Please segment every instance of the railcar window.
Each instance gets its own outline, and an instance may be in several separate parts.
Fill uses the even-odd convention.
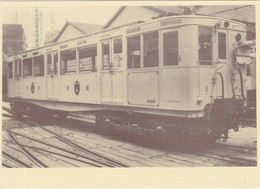
[[[58,52],[55,52],[54,55],[54,74],[57,74],[58,72]]]
[[[103,62],[102,60],[103,64],[102,69],[104,70],[108,70],[110,65],[110,55],[109,57],[110,53],[110,45],[109,41],[103,41],[102,44],[102,56]]]
[[[128,69],[136,68],[140,68],[141,53],[140,50],[140,36],[135,36],[127,39],[127,55]]]
[[[84,47],[79,48],[79,71],[82,72],[87,71],[91,71],[89,70],[95,71],[96,63],[97,50],[97,46],[95,44],[94,46]]]
[[[23,74],[24,72],[23,77],[33,76],[32,75],[32,58],[26,58],[28,59],[24,59],[23,62]]]
[[[113,42],[113,65],[115,69],[117,69],[121,68],[122,64],[123,57],[122,52],[122,39],[120,38],[116,39],[114,39]]]
[[[221,59],[226,59],[226,33],[218,33],[218,58]]]
[[[69,49],[71,50],[67,50],[61,51],[61,65],[60,67],[61,71],[61,75],[65,74],[66,73],[76,73],[76,49]]]
[[[15,63],[15,77],[21,77],[21,60],[16,60]]]
[[[33,58],[34,62],[34,76],[36,77],[40,76],[44,76],[44,57],[43,55],[41,56],[35,57]]]
[[[52,62],[52,54],[47,54],[47,75],[51,75],[53,73]]]
[[[172,31],[174,32],[168,32],[163,34],[163,58],[164,66],[177,65],[178,65],[178,32],[176,31]]]
[[[159,58],[158,47],[159,43],[158,38],[158,32],[154,32],[150,33],[144,34],[144,67],[155,67],[159,66]]]
[[[10,79],[13,78],[13,64],[12,63],[8,63],[8,75]]]
[[[199,59],[200,65],[211,65],[212,61],[212,29],[207,27],[199,27]]]

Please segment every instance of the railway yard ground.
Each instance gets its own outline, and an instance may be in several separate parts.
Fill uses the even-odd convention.
[[[49,119],[33,119],[25,117],[21,118],[14,117],[3,109],[2,126],[2,167],[7,168],[28,167],[26,168],[41,167],[210,167],[214,166],[223,167],[248,167],[257,166],[257,132],[256,124],[251,120],[242,128],[240,128],[238,132],[230,131],[229,138],[226,142],[218,141],[213,144],[171,144],[149,139],[145,140],[137,136],[133,136],[129,134],[114,131],[107,133],[96,129],[93,116],[84,118],[70,114],[66,119],[57,118]],[[2,103],[3,107],[9,107],[9,103]]]

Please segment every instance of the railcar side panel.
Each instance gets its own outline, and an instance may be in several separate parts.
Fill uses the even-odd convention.
[[[124,87],[123,89],[124,82],[123,77],[124,79],[123,74],[125,74],[121,71],[114,71],[113,75],[111,76],[112,78],[112,98],[114,103],[118,103],[122,104],[124,101]]]
[[[34,82],[34,78],[32,77],[26,77],[28,78],[23,78],[24,84],[23,91],[24,89],[24,98],[27,99],[33,99],[33,95],[34,95],[32,92],[33,85],[32,85]]]
[[[108,72],[104,72],[102,73],[101,74],[101,99],[102,103],[107,103],[112,102],[112,78],[110,73]]]
[[[100,102],[100,83],[99,74],[96,72],[92,72],[94,73],[90,73],[82,74],[78,75],[78,79],[80,86],[80,91],[78,96],[79,98],[79,102],[86,103],[95,103],[99,104]],[[74,84],[74,94],[75,92],[75,82]]]
[[[46,79],[46,99],[49,100],[58,100],[59,98],[59,87],[60,83],[59,79],[60,80],[58,76],[56,75],[52,76],[47,76]]]
[[[46,81],[45,77],[35,77],[34,80],[33,85],[34,83],[34,89],[32,87],[32,83],[31,86],[31,93],[32,93],[31,95],[32,99],[43,100],[47,99],[46,98]],[[34,92],[32,91],[34,90]]]
[[[20,79],[22,78],[15,78],[14,85],[14,90],[15,90],[14,94],[15,98],[22,98],[23,96],[23,80]]]
[[[145,71],[141,71],[143,72],[138,72],[128,73],[128,101],[130,105],[153,106],[159,106],[159,71],[153,71],[149,72]]]
[[[181,104],[182,103],[184,99],[183,100],[184,88],[185,90],[184,85],[180,85],[180,81],[185,82],[185,80],[190,79],[188,78],[184,78],[183,76],[183,72],[181,67],[175,67],[177,68],[172,68],[162,69],[161,74],[162,72],[161,83],[162,88],[161,93],[161,103],[162,101],[161,107],[168,108],[180,108]]]

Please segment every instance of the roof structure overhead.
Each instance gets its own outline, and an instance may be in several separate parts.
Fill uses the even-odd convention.
[[[53,42],[63,41],[69,39],[85,35],[99,30],[103,28],[102,27],[101,25],[91,24],[82,23],[76,22],[70,22],[68,20],[61,30],[57,36],[54,40]]]
[[[195,6],[121,6],[118,10],[105,25],[104,28],[108,28],[116,26],[125,23],[137,21],[145,21],[150,20],[156,17],[175,15],[192,14],[204,15],[221,17],[231,19],[238,20],[244,22],[248,22],[255,23],[255,5],[197,5]]]
[[[147,21],[152,19],[152,17],[156,17],[161,15],[165,15],[169,12],[168,11],[163,9],[152,6],[123,6],[118,9],[118,10],[103,27],[104,29],[109,28],[127,23],[138,21]]]
[[[215,16],[220,17],[242,21],[247,22],[255,23],[255,5],[217,5],[219,6],[213,5],[215,6],[212,5],[208,6],[200,6],[196,9],[196,13],[199,14]]]

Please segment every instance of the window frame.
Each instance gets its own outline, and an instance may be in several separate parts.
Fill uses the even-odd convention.
[[[78,54],[77,56],[78,52],[77,47],[72,47],[74,48],[70,48],[62,50],[59,51],[59,55],[57,56],[60,56],[60,60],[58,57],[58,61],[60,65],[60,68],[59,72],[61,73],[59,73],[62,77],[62,75],[66,75],[77,74],[78,72]],[[75,64],[75,70],[71,72],[68,72],[67,69],[68,65],[67,64],[67,60],[66,60],[64,73],[62,73],[62,52],[67,51],[69,51],[74,50],[75,48],[75,59],[71,59],[76,61]],[[53,57],[54,59],[54,54]]]
[[[161,65],[161,67],[164,68],[179,67],[180,67],[180,63],[179,59],[180,53],[180,37],[179,37],[180,35],[179,28],[175,28],[173,29],[162,30],[161,33],[161,46],[160,44],[161,48],[161,54],[158,55],[162,57],[160,59]],[[165,33],[170,33],[172,32],[177,32],[178,34],[178,52],[177,63],[178,61],[177,65],[164,65],[164,38],[163,38]]]
[[[33,76],[36,77],[44,77],[45,75],[45,68],[44,70],[45,64],[45,56],[43,55],[38,55],[40,56],[36,56],[32,57],[33,67]],[[42,57],[43,58],[43,62],[40,63],[40,75],[36,75],[35,71],[36,65],[35,59],[39,58]],[[41,69],[44,69],[42,70],[43,72],[42,76],[41,74]],[[41,64],[43,64],[42,66],[41,68]]]
[[[34,77],[34,68],[33,57],[27,57],[23,59],[22,58],[23,63],[22,70],[23,74],[23,78],[27,78]],[[31,59],[32,60],[31,63],[31,75],[26,76],[25,73],[24,69],[25,65],[25,63],[27,62],[23,61],[27,59]]]
[[[126,37],[126,54],[127,58],[126,63],[127,61],[127,67],[126,65],[127,70],[131,70],[142,69],[143,67],[143,62],[142,64],[143,60],[143,54],[142,56],[143,52],[142,42],[143,40],[142,33],[137,33],[139,34],[135,34],[127,36]],[[140,51],[139,49],[140,55],[140,65],[139,63],[140,67],[139,68],[135,68],[135,67],[128,68],[128,40],[129,38],[138,37],[138,35],[140,40],[139,43],[140,41],[139,45]]]
[[[140,54],[144,56],[141,59],[142,61],[141,66],[142,64],[141,68],[147,69],[152,68],[159,68],[160,66],[160,47],[159,49],[160,45],[160,30],[158,29],[159,30],[154,30],[140,34],[142,35],[141,46],[142,46],[141,50],[142,48],[142,54]],[[152,34],[150,33],[157,33],[157,42],[158,40],[157,49],[158,60],[158,64],[157,66],[153,66],[145,67],[145,57],[144,57],[145,52],[145,48],[143,47],[145,47],[144,43],[145,45],[144,41],[145,43],[144,35],[148,34]]]
[[[96,43],[92,43],[94,44],[89,44],[81,46],[79,46],[77,47],[78,55],[78,68],[79,74],[82,74],[92,72],[97,72],[98,55],[98,44]],[[82,70],[81,72],[80,67],[80,48],[82,48],[85,47],[86,49],[88,48],[95,47],[96,49],[96,53],[95,64],[93,67],[93,61],[91,66],[92,68],[89,70]]]
[[[111,40],[111,55],[112,53],[111,61],[113,65],[113,70],[116,71],[121,71],[123,68],[124,60],[123,62],[124,56],[123,40],[123,36],[115,36],[117,37],[112,37]],[[122,60],[121,61],[121,65],[120,67],[116,67],[115,64],[115,56],[114,58],[115,52],[115,41],[117,40],[121,40],[121,56]]]
[[[46,52],[46,60],[43,62],[46,62],[46,76],[50,76],[52,75],[57,76],[59,73],[59,62],[60,64],[59,57],[60,51],[56,50],[52,51]],[[49,73],[49,67],[48,69],[49,64],[48,63],[48,55],[52,56],[51,57],[51,73]],[[56,74],[55,72],[55,54],[57,54],[57,63],[56,67],[57,65]]]
[[[159,29],[155,29],[157,30],[152,30],[144,32],[137,33],[129,35],[126,36],[126,45],[127,63],[127,70],[132,70],[149,69],[156,69],[161,67],[161,48],[160,48],[162,43],[161,42],[161,30]],[[157,66],[149,67],[144,67],[144,35],[147,34],[152,33],[156,32],[157,32],[158,36],[158,64]],[[138,36],[140,37],[140,67],[138,68],[128,68],[128,39],[131,38],[135,37]]]
[[[214,28],[212,26],[204,25],[198,25],[198,47],[197,51],[198,55],[197,53],[198,57],[198,64],[199,66],[208,67],[212,67],[214,63],[214,52],[213,54],[214,50],[214,43],[213,45],[214,40],[213,37],[214,39],[213,33],[214,35]],[[201,64],[201,61],[208,61],[206,60],[200,60],[199,54],[200,55],[199,51],[200,49],[199,50],[200,42],[200,37],[199,33],[200,35],[199,30],[201,28],[206,28],[211,29],[211,60],[209,60],[210,64],[204,64],[206,65]]]
[[[100,41],[101,43],[101,70],[102,72],[107,71],[109,71],[111,62],[111,56],[112,52],[111,54],[112,46],[112,41],[110,37],[109,39],[105,39]],[[109,50],[108,59],[108,67],[104,67],[104,56],[103,51],[104,53],[103,47],[103,43],[108,43]]]

